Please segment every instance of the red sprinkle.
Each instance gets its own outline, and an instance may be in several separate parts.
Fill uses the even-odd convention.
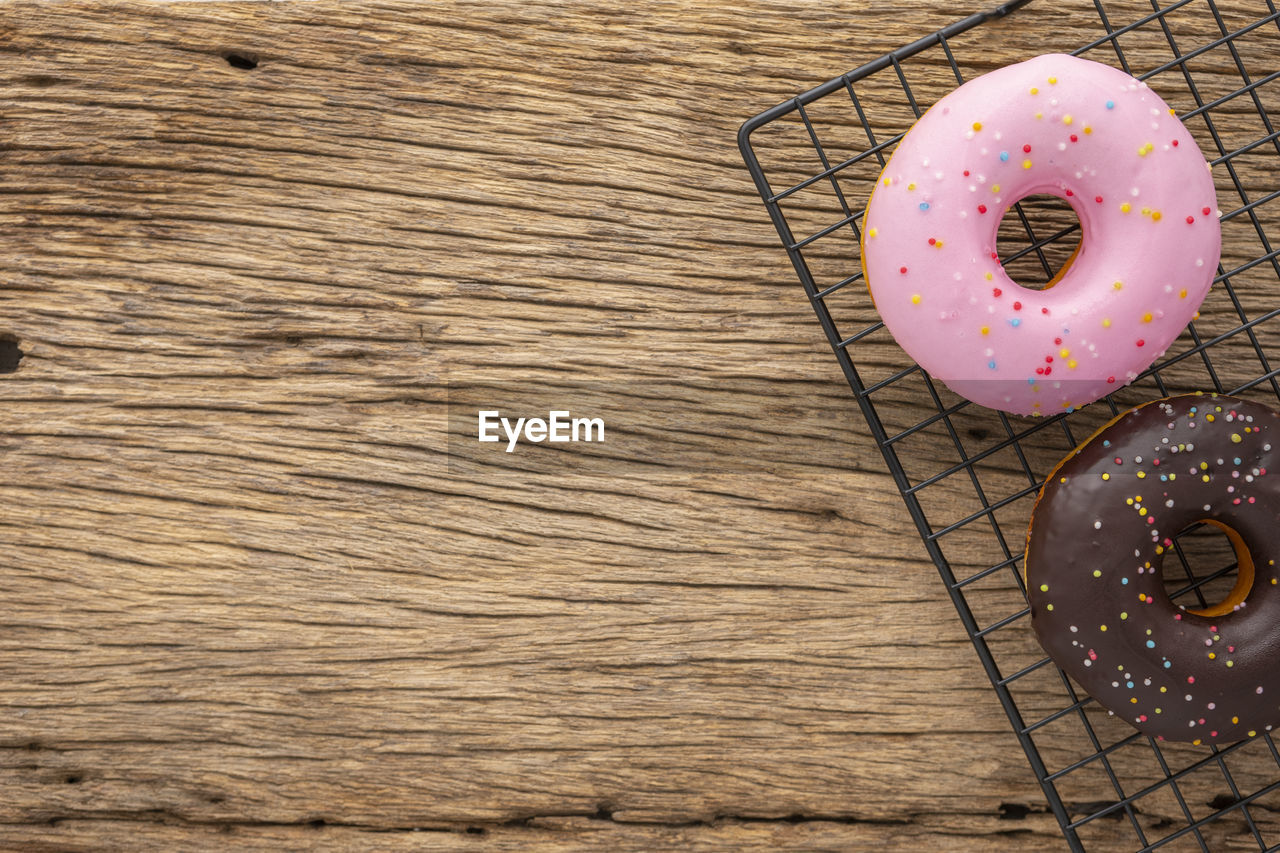
[[[1070,141],[1074,143],[1078,141],[1078,136],[1075,134],[1071,134],[1069,138],[1070,138]]]
[[[1109,384],[1114,384],[1115,380],[1115,376],[1109,376],[1107,380],[1108,385]]]
[[[1053,357],[1051,356],[1046,356],[1045,360],[1046,362],[1051,364],[1053,361]]]
[[[1188,682],[1189,683],[1194,684],[1195,681],[1194,676],[1188,676],[1187,680]]]
[[[1042,307],[1041,312],[1045,315],[1049,314],[1049,309],[1046,307]]]
[[[1103,197],[1099,195],[1100,196],[1095,196],[1095,202],[1098,203],[1102,203],[1103,201]]]
[[[1208,216],[1211,212],[1211,208],[1206,206],[1202,208],[1202,214]]]
[[[1054,340],[1054,344],[1057,345],[1061,345],[1062,341],[1061,337],[1056,337]]]
[[[1019,301],[1015,301],[1012,306],[1014,310],[1021,310],[1022,306],[1021,302]]]
[[[1186,218],[1187,225],[1188,224],[1194,224],[1194,217],[1190,215],[1189,214]]]
[[[1065,194],[1068,198],[1069,197],[1073,196],[1073,191],[1070,189],[1065,189]]]
[[[984,214],[987,212],[987,208],[985,204],[979,204],[977,209],[980,214]]]
[[[999,288],[993,288],[993,296],[997,298],[1002,295],[1002,290]]]
[[[969,170],[964,170],[963,172],[963,176],[967,177],[971,174]]]
[[[1143,339],[1139,339],[1135,342],[1138,347],[1142,347],[1145,345],[1145,341]]]
[[[1179,144],[1178,140],[1174,139],[1173,141],[1172,139],[1172,146],[1176,148]]]
[[[1052,368],[1047,366],[1044,370],[1044,374],[1047,376],[1051,374]]]
[[[1024,144],[1023,149],[1024,153],[1030,153],[1031,149],[1031,148],[1030,144]]]
[[[931,245],[936,245],[936,238],[929,238],[928,240],[928,244]]]
[[[1041,367],[1037,367],[1035,371],[1038,375],[1043,375],[1045,371],[1045,368]]]

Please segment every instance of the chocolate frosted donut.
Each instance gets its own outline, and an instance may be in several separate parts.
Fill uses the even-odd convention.
[[[1280,549],[1280,475],[1280,413],[1258,404],[1226,396],[1196,394],[1159,400],[1122,413],[1069,455],[1050,475],[1035,504],[1024,561],[1034,631],[1051,658],[1103,706],[1149,735],[1173,741],[1229,742],[1252,737],[1280,723],[1280,589],[1275,562]],[[1236,584],[1224,601],[1199,611],[1173,604],[1163,582],[1163,560],[1177,533],[1200,520],[1224,529],[1235,549],[1239,567]]]

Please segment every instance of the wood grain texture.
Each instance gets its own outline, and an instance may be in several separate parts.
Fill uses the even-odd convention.
[[[746,849],[1063,850],[1062,838],[780,249],[734,143],[742,119],[957,17],[920,0],[865,9],[764,0],[614,3],[321,3],[224,4],[8,3],[0,28],[0,332],[15,335],[26,357],[1,380],[0,846],[16,849]],[[607,387],[619,411],[644,410],[683,427],[682,441],[590,470],[529,470],[495,457],[450,466],[447,402],[474,386],[563,388],[566,407]],[[1067,50],[1097,35],[1089,4],[1074,1],[992,22],[969,48],[972,74],[1028,55],[1026,45]],[[892,342],[875,342],[862,355],[870,371],[901,363]],[[1133,837],[1128,825],[1107,819],[1092,825],[1101,846]],[[1212,829],[1219,850],[1248,842],[1237,822]],[[1149,827],[1180,818],[1175,806],[1140,816]],[[888,410],[918,420],[920,400],[904,397]],[[1079,815],[1106,793],[1068,792]],[[994,458],[990,477],[1020,474]]]

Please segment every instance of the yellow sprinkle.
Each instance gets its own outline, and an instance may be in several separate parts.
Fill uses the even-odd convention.
[[[1093,575],[1095,578],[1101,576],[1101,571],[1096,569],[1093,571]]]
[[[884,178],[883,182],[885,186],[890,186],[891,182],[890,178],[885,177],[887,178]]]
[[[1072,125],[1073,119],[1071,115],[1068,114],[1063,116],[1062,121],[1065,125]]]
[[[1100,626],[1100,631],[1106,632],[1105,631],[1107,630],[1107,626],[1104,624]]]
[[[1122,213],[1128,213],[1131,209],[1131,205],[1127,202],[1123,202],[1120,207]]]
[[[1101,479],[1105,481],[1110,479],[1110,477],[1109,473],[1104,473],[1101,475]]]
[[[1091,126],[1086,125],[1083,130],[1086,135],[1090,135],[1092,131]]]
[[[1137,700],[1138,701],[1136,697],[1131,697],[1131,703],[1133,704],[1137,704]]]
[[[996,184],[992,185],[991,190],[994,193],[998,193],[1000,190],[1000,186],[999,184]]]
[[[1043,113],[1039,112],[1035,113],[1035,117],[1038,121],[1039,120],[1043,118]]]
[[[1127,498],[1126,500],[1126,504],[1129,505],[1133,505],[1134,501],[1133,498]]]
[[[915,183],[911,182],[913,183],[909,183],[907,188],[909,191],[913,191],[916,187]]]
[[[1176,480],[1176,474],[1172,473],[1171,473],[1167,476],[1169,476],[1169,480],[1172,481]]]
[[[1233,716],[1232,721],[1233,724],[1238,724],[1239,720],[1238,716]]]
[[[1048,78],[1048,82],[1052,85],[1057,83],[1057,78],[1054,76],[1052,76]]]
[[[1187,294],[1187,290],[1184,288],[1180,290],[1179,294],[1179,298],[1185,299]]]
[[[1162,217],[1161,211],[1156,210],[1151,215],[1153,221],[1159,221]]]
[[[1208,658],[1212,660],[1216,658],[1216,654],[1212,652],[1211,652],[1209,653],[1208,654]]]
[[[921,303],[921,296],[918,294],[913,294],[911,297],[911,303],[917,305]]]
[[[1152,210],[1148,207],[1143,206],[1142,211],[1141,211],[1143,215],[1150,215]]]
[[[1060,357],[1066,358],[1071,354],[1068,348],[1064,348],[1060,350]]]
[[[1145,479],[1146,474],[1142,471],[1138,471],[1137,474],[1138,479]],[[1144,515],[1146,514],[1144,509],[1142,513]]]
[[[1067,478],[1065,477],[1061,477],[1060,480],[1060,482],[1065,484],[1067,482]]]
[[[1073,359],[1068,361],[1068,365],[1067,365],[1069,369],[1075,369],[1078,365],[1076,360]]]
[[[990,330],[988,326],[983,326],[980,330],[980,335],[988,335]]]
[[[982,131],[982,124],[979,122],[974,122],[972,126],[974,131]]]
[[[1052,604],[1048,604],[1047,606],[1046,604],[1046,608],[1048,611],[1052,611],[1054,609]]]
[[[1248,736],[1252,738],[1256,736],[1256,732],[1255,730],[1251,730],[1248,732]]]
[[[1233,667],[1233,662],[1232,660],[1228,660],[1227,662],[1226,660],[1226,665],[1228,668]]]
[[[1160,689],[1161,694],[1162,693],[1166,693],[1167,691],[1167,687],[1162,686]]]
[[[1039,91],[1037,87],[1031,87],[1029,91],[1031,95],[1036,95]]]
[[[1113,284],[1113,288],[1118,291],[1122,289],[1123,285],[1121,281],[1115,281]]]
[[[1158,707],[1154,709],[1154,711],[1157,715],[1162,713],[1162,709]]]
[[[1207,462],[1201,462],[1199,467],[1203,470],[1207,470],[1208,464],[1207,466]]]
[[[1108,318],[1104,318],[1101,324],[1104,328],[1108,328],[1111,326],[1111,322]]]
[[[1029,159],[1025,159],[1022,164],[1024,169],[1030,169],[1032,165],[1032,161]]]
[[[1122,621],[1127,620],[1128,616],[1127,612],[1121,612],[1120,617]]]
[[[985,276],[986,280],[992,280],[993,276],[991,272],[987,272]]]
[[[879,231],[875,228],[871,228],[868,232],[868,236],[872,238],[876,237]]]
[[[1144,313],[1142,317],[1142,322],[1147,323],[1151,322],[1152,318],[1152,314],[1148,313]]]
[[[1041,403],[1039,402],[1033,402],[1033,408],[1037,408],[1037,409],[1041,407]],[[1039,388],[1038,384],[1034,389],[1038,392]]]
[[[1139,511],[1139,515],[1144,517],[1147,515],[1148,511],[1144,508],[1140,508]]]
[[[1047,592],[1049,588],[1047,584],[1041,584],[1039,588],[1041,592]]]
[[[1208,483],[1206,482],[1210,482],[1210,478],[1209,475],[1203,475],[1202,477],[1202,481]]]
[[[1193,745],[1201,745],[1201,741],[1200,739],[1196,739],[1193,741]]]
[[[1214,415],[1210,414],[1205,415],[1207,421],[1211,423],[1215,421]]]
[[[937,240],[935,244],[935,248],[941,249],[943,246],[943,241],[941,240]]]
[[[1231,441],[1234,443],[1239,443],[1243,440],[1239,433],[1233,433],[1231,436]]]

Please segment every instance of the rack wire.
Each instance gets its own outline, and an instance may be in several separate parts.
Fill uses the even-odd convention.
[[[1280,14],[1270,0],[1245,13],[1212,0],[1094,0],[1093,31],[1069,44],[1042,43],[1029,53],[1068,51],[1116,66],[1149,83],[1178,111],[1214,167],[1225,246],[1213,288],[1201,311],[1164,356],[1134,383],[1083,409],[1037,420],[1012,418],[967,402],[934,381],[893,344],[860,282],[861,208],[893,148],[924,108],[970,76],[991,69],[981,25],[1014,12],[1030,0],[1015,0],[991,11],[970,16],[748,119],[738,136],[745,162],[919,534],[940,574],[1071,850],[1129,838],[1134,850],[1280,849],[1280,753],[1271,734],[1222,747],[1159,743],[1108,714],[1048,659],[1033,638],[1021,572],[1022,544],[1032,504],[1045,476],[1062,456],[1115,414],[1139,402],[1186,391],[1212,390],[1276,403],[1280,398],[1280,368],[1271,367],[1280,332],[1280,251],[1280,131]],[[1000,260],[1017,281],[1046,283],[1070,254],[1079,228],[1064,202],[1034,198],[1017,203],[1000,227]],[[1180,533],[1164,580],[1172,598],[1198,608],[1224,596],[1237,572],[1231,547],[1201,526]],[[1055,14],[1038,7],[1020,14]]]

